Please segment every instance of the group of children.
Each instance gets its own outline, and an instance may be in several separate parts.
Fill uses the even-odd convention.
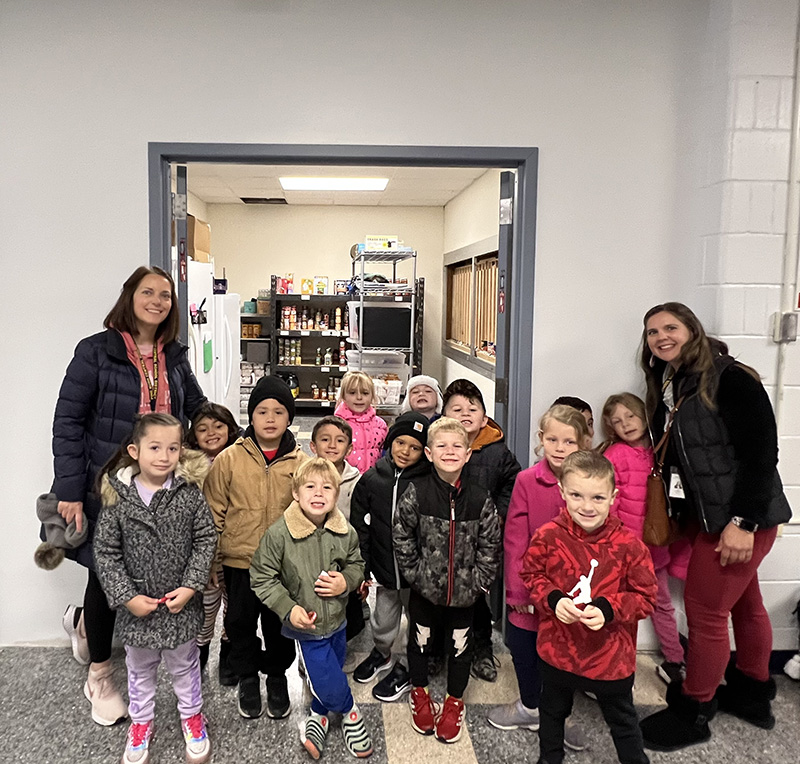
[[[373,744],[344,672],[348,641],[364,628],[362,605],[371,586],[375,593],[370,619],[374,648],[352,671],[355,681],[368,682],[383,674],[371,693],[387,703],[409,694],[412,728],[449,744],[461,738],[465,713],[463,696],[471,674],[492,682],[498,668],[491,646],[492,622],[500,619],[503,579],[508,616],[507,637],[520,690],[519,701],[491,709],[487,720],[497,728],[540,730],[540,763],[562,762],[565,747],[585,748],[582,732],[569,718],[575,689],[596,695],[623,762],[647,762],[632,701],[637,622],[651,614],[666,658],[659,671],[666,680],[679,681],[683,658],[667,584],[669,575],[685,573],[688,548],[648,549],[641,541],[645,483],[653,461],[642,401],[630,394],[610,397],[602,413],[606,442],[594,452],[591,407],[576,398],[559,399],[539,420],[539,462],[524,471],[506,446],[501,428],[487,416],[480,390],[467,380],[456,380],[442,393],[434,377],[411,378],[401,413],[390,427],[375,413],[373,380],[361,371],[346,374],[335,413],[316,422],[308,456],[297,444],[289,428],[296,410],[290,389],[280,378],[264,377],[252,391],[244,434],[226,408],[209,404],[197,414],[185,442],[179,420],[160,413],[140,417],[130,439],[102,473],[104,508],[94,537],[97,572],[111,607],[119,609],[118,636],[125,645],[131,722],[122,764],[146,764],[152,735],[157,667],[163,658],[177,696],[188,763],[207,762],[212,749],[202,708],[201,678],[220,605],[225,607],[219,666],[220,684],[238,687],[238,712],[250,720],[264,713],[260,674],[266,674],[266,715],[278,720],[291,713],[286,673],[298,654],[313,699],[302,729],[302,744],[315,760],[324,752],[332,712],[340,715],[345,748],[355,757],[369,757]],[[448,691],[440,706],[431,696],[427,681],[446,659]],[[398,637],[406,661],[391,654]]]

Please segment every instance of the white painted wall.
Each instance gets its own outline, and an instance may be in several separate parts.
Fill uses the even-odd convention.
[[[216,272],[220,274],[225,266],[230,291],[238,293],[245,299],[256,296],[259,288],[269,288],[271,274],[294,273],[295,290],[300,292],[300,278],[328,275],[331,289],[334,279],[350,279],[352,272],[350,249],[354,243],[363,242],[366,234],[397,234],[405,243],[417,250],[417,276],[425,278],[423,366],[425,373],[438,377],[441,373],[440,342],[441,330],[443,207],[304,206],[257,206],[210,204],[208,210]],[[407,261],[397,265],[397,276],[411,279],[411,262]],[[369,264],[366,269],[391,276],[391,265]]]
[[[540,157],[533,395],[534,414],[567,387],[598,405],[609,391],[637,385],[633,360],[642,312],[651,304],[696,285],[688,271],[673,268],[677,242],[685,241],[688,210],[680,156],[690,147],[682,126],[690,101],[691,62],[699,56],[698,29],[704,29],[709,4],[702,0],[609,0],[603,3],[503,0],[499,3],[366,0],[270,2],[88,0],[63,5],[42,0],[5,0],[0,28],[0,103],[7,105],[0,123],[0,248],[6,287],[0,315],[4,330],[1,382],[11,399],[0,455],[4,529],[0,547],[0,611],[0,643],[57,637],[64,603],[80,598],[83,574],[70,564],[51,574],[35,570],[31,559],[37,531],[32,502],[52,480],[49,446],[52,413],[63,372],[79,339],[98,330],[125,277],[148,257],[147,142],[165,141],[539,146]],[[386,55],[387,29],[401,43]],[[187,54],[192,61],[182,95],[180,84]]]

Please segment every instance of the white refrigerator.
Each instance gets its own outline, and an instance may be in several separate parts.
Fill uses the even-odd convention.
[[[187,286],[189,317],[201,306],[206,318],[206,323],[189,323],[189,359],[196,377],[204,393],[210,401],[224,405],[237,417],[239,408],[240,358],[240,298],[238,294],[213,295],[213,265],[189,260],[187,264]]]

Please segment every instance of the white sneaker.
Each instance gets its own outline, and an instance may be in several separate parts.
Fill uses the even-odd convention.
[[[122,697],[114,685],[112,677],[113,670],[110,663],[99,670],[89,669],[87,679],[84,685],[84,695],[90,701],[92,708],[91,714],[94,721],[103,726],[112,726],[128,716],[127,707]]]
[[[75,626],[75,614],[78,609],[76,605],[69,605],[66,610],[62,618],[62,624],[65,631],[70,639],[73,656],[78,663],[82,665],[88,665],[90,662],[90,657],[84,622],[84,617],[82,607],[78,621]]]
[[[784,667],[784,673],[794,680],[800,680],[800,653],[798,653],[787,662]]]

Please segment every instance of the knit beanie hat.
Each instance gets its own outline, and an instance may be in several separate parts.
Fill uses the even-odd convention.
[[[413,388],[421,385],[425,385],[431,388],[435,392],[437,397],[436,410],[437,415],[442,413],[443,403],[442,393],[438,382],[435,378],[425,375],[418,375],[410,378],[406,388],[406,394],[401,407],[401,413],[411,412],[409,395]]]
[[[265,376],[260,379],[254,388],[250,396],[248,403],[248,420],[252,423],[253,412],[259,403],[267,399],[273,399],[277,401],[287,409],[289,417],[289,423],[291,424],[295,415],[295,407],[294,398],[288,385],[281,378],[274,376]]]
[[[88,531],[88,519],[84,518],[82,529],[79,533],[74,520],[67,524],[63,517],[58,513],[58,500],[53,493],[39,495],[36,504],[36,511],[38,519],[42,522],[42,528],[44,539],[35,552],[34,557],[37,566],[47,570],[51,570],[58,566],[64,558],[64,549],[73,549],[83,544],[86,539]]]
[[[416,412],[409,412],[399,415],[388,432],[384,444],[384,448],[389,454],[392,443],[397,437],[403,435],[412,437],[418,440],[424,448],[427,444],[427,440],[429,425],[428,419],[423,415]]]

